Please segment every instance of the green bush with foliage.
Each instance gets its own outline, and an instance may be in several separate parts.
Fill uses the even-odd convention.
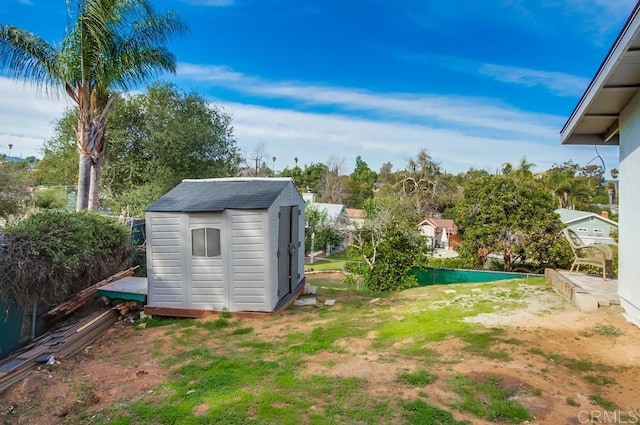
[[[467,258],[457,257],[447,258],[429,257],[427,265],[428,267],[437,268],[462,269],[472,269],[476,267],[473,261]]]
[[[456,205],[455,217],[463,242],[459,250],[461,257],[474,261],[477,266],[486,266],[488,254],[499,254],[502,258],[502,268],[506,271],[511,271],[519,264],[527,264],[536,269],[547,267],[563,268],[570,264],[571,254],[569,247],[561,234],[562,224],[554,210],[554,200],[546,187],[537,179],[515,175],[490,175],[469,180],[465,182],[463,199]]]
[[[65,191],[63,187],[51,188],[40,189],[35,192],[35,207],[42,209],[65,209],[67,205],[67,199]]]
[[[71,295],[100,280],[121,270],[132,254],[127,229],[112,219],[91,212],[75,213],[49,210],[35,214],[7,228],[6,233],[8,246],[0,259],[0,272],[3,278],[0,282],[0,296],[4,298],[12,298],[24,305],[30,305],[34,301],[52,304],[62,301]]]
[[[407,211],[400,202],[392,198],[383,198],[367,202],[367,216],[363,225],[356,229],[352,236],[354,241],[348,250],[349,261],[346,265],[346,270],[351,273],[344,282],[351,286],[363,287],[373,291],[391,291],[405,289],[419,285],[414,275],[408,275],[408,271],[413,268],[426,267],[428,255],[432,251],[428,246],[426,237],[422,235],[415,224],[418,220],[418,216]]]

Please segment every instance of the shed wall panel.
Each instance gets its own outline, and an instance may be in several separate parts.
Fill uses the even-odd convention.
[[[265,246],[265,218],[266,210],[227,210],[228,221],[231,234],[231,267],[230,298],[234,309],[241,310],[250,310],[269,311],[269,307],[265,302],[265,270],[266,257]]]
[[[182,218],[179,214],[157,213],[147,214],[146,225],[148,244],[147,248],[148,276],[148,301],[150,305],[162,307],[172,307],[176,308],[184,306],[185,299],[184,288],[184,267],[182,249],[182,235],[180,230],[182,226]]]

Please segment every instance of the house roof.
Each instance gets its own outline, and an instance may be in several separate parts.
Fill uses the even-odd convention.
[[[339,218],[341,214],[345,213],[345,205],[341,204],[321,203],[313,203],[309,205],[311,205],[319,211],[325,211],[329,220],[335,220]]]
[[[624,26],[579,102],[561,131],[561,144],[600,145],[619,145],[619,115],[640,88],[640,1],[635,7]]]
[[[428,217],[424,221],[419,224],[420,226],[429,225],[436,228],[449,229],[455,229],[455,222],[451,219],[445,219]]]
[[[184,180],[145,210],[151,212],[218,212],[228,209],[266,209],[272,204],[287,185],[292,184],[292,180],[288,178],[225,178],[219,179]]]
[[[582,220],[586,218],[595,217],[600,220],[615,226],[617,227],[618,223],[602,216],[598,214],[591,212],[577,210],[565,209],[558,209],[554,211],[560,215],[560,220],[565,224],[570,224]]]
[[[346,208],[346,212],[348,217],[354,219],[362,219],[366,218],[366,211],[362,209],[350,208]]]

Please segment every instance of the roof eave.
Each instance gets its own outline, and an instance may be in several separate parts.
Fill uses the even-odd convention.
[[[606,81],[615,69],[633,41],[639,35],[640,21],[638,17],[640,10],[640,0],[636,5],[602,63],[560,133],[562,144],[573,145],[615,145],[619,144],[617,129],[610,128],[604,134],[574,134],[574,131],[581,120],[585,119],[586,111],[592,104],[596,96],[604,86]],[[615,111],[619,114],[622,111]]]

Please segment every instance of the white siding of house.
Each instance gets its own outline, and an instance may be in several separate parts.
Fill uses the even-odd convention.
[[[618,292],[628,320],[640,326],[640,262],[637,257],[638,245],[640,238],[640,196],[638,196],[638,183],[640,179],[640,94],[636,94],[620,115],[620,142],[619,217],[619,265]]]
[[[585,244],[592,244],[596,243],[609,244],[616,244],[615,239],[610,236],[613,230],[617,230],[617,227],[596,216],[592,216],[569,223],[567,226],[578,234]],[[595,229],[601,229],[603,233],[596,232]]]
[[[183,254],[182,247],[182,218],[180,214],[162,213],[147,213],[146,220],[147,245],[148,280],[148,304],[154,306],[180,308],[186,305],[184,282]]]
[[[433,226],[426,224],[428,225],[422,225],[420,230],[423,235],[429,238],[435,239],[436,235],[436,230]]]
[[[229,242],[231,247],[231,270],[230,277],[231,281],[229,298],[230,298],[232,310],[261,311],[271,311],[270,300],[266,288],[267,282],[266,278],[267,264],[266,241],[268,234],[266,230],[267,223],[266,216],[266,210],[227,210],[226,212],[231,234]]]
[[[227,299],[228,287],[225,270],[225,258],[228,253],[225,242],[226,232],[226,224],[221,213],[205,213],[203,214],[189,214],[188,219],[188,231],[184,249],[188,264],[186,276],[186,307],[195,309],[218,310],[230,307]],[[195,257],[191,255],[191,229],[208,227],[220,229],[221,253],[220,257]]]

